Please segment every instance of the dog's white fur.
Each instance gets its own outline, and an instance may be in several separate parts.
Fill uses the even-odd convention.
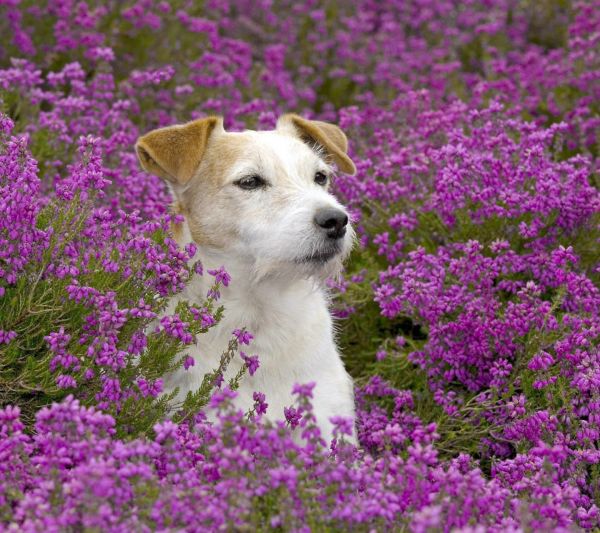
[[[315,183],[315,172],[323,172],[330,177],[332,171],[326,160],[326,149],[308,145],[289,121],[281,119],[275,131],[226,132],[219,123],[210,133],[201,163],[191,179],[184,184],[171,180],[171,187],[186,219],[177,237],[181,245],[195,241],[199,244],[196,260],[200,260],[205,270],[224,266],[232,278],[229,287],[222,287],[220,303],[225,308],[224,317],[218,325],[198,337],[197,343],[189,352],[196,364],[187,370],[180,369],[165,379],[166,392],[179,388],[177,399],[183,400],[186,394],[199,386],[204,375],[217,367],[220,355],[227,347],[234,329],[245,326],[255,337],[246,353],[259,355],[260,366],[255,375],[242,378],[235,405],[245,410],[252,408],[254,391],[264,392],[268,405],[267,417],[282,420],[284,407],[292,404],[291,389],[295,383],[315,382],[313,405],[317,422],[325,439],[332,439],[331,417],[337,414],[354,419],[353,384],[343,365],[334,340],[334,331],[323,280],[340,269],[343,258],[349,253],[354,236],[350,224],[345,236],[334,244],[313,221],[318,208],[344,209],[326,188]],[[167,312],[173,312],[179,298],[202,304],[213,281],[207,274],[192,279],[180,297],[173,299]],[[240,178],[259,174],[270,186],[255,190],[244,190],[235,184]],[[226,380],[235,375],[243,364],[242,358],[235,358],[227,368]],[[327,260],[310,260],[318,253],[332,250],[333,256]]]

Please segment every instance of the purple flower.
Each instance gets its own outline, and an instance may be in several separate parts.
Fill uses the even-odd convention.
[[[259,359],[257,355],[251,356],[247,356],[244,352],[240,352],[240,355],[243,360],[248,371],[252,377],[258,369],[260,365],[259,363]]]
[[[235,329],[232,333],[237,339],[240,344],[245,345],[249,345],[250,343],[253,339],[254,338],[252,334],[244,329]]]
[[[57,376],[56,381],[57,386],[60,388],[65,389],[70,388],[74,388],[78,385],[77,384],[76,380],[71,376],[63,374]]]
[[[257,416],[267,413],[268,403],[266,403],[266,399],[265,394],[258,392],[253,393],[254,406],[255,412]]]
[[[313,398],[313,391],[316,386],[316,382],[310,382],[305,384],[294,384],[292,391],[292,394],[297,395],[301,397],[308,398]]]
[[[207,270],[208,274],[214,276],[216,283],[221,284],[226,287],[228,287],[231,280],[230,275],[225,271],[225,267],[221,266],[220,268],[211,270]]]
[[[302,410],[298,408],[290,407],[284,407],[284,415],[286,420],[292,429],[295,429],[299,424],[302,418]]]
[[[5,331],[0,329],[0,344],[8,344],[17,337],[17,333],[14,331],[8,330],[10,331]]]
[[[353,435],[354,431],[354,421],[346,417],[338,416],[337,415],[330,418],[330,420],[334,427],[334,433],[340,436],[344,435],[349,436]]]
[[[237,393],[226,386],[226,387],[221,388],[212,394],[209,405],[213,408],[217,408],[230,401],[237,397]]]

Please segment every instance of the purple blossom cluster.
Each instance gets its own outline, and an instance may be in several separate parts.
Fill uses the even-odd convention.
[[[537,489],[528,508],[499,480],[489,481],[465,454],[444,464],[431,444],[437,438],[433,430],[416,425],[401,438],[402,429],[395,425],[381,432],[388,445],[404,442],[402,455],[390,446],[377,456],[363,454],[341,438],[349,429],[345,420],[336,421],[339,438],[329,450],[323,445],[311,414],[310,387],[302,386],[296,392],[303,444],[296,443],[284,421],[275,425],[260,423],[260,411],[252,421],[229,407],[235,393],[226,388],[210,401],[219,411],[218,421],[213,425],[200,416],[190,423],[178,424],[168,421],[154,425],[155,439],[125,442],[115,439],[115,419],[93,408],[84,408],[72,396],[37,413],[34,436],[25,433],[16,406],[0,411],[2,447],[0,510],[24,531],[83,527],[119,531],[166,529],[237,529],[252,523],[266,527],[283,527],[303,530],[309,524],[349,529],[368,523],[396,527],[407,522],[406,513],[411,511],[411,527],[416,531],[467,526],[473,519],[495,531],[515,530],[522,525],[538,528],[569,523],[567,506],[575,494]],[[382,384],[368,388],[371,394]],[[267,506],[274,499],[277,505]]]
[[[321,530],[501,531],[594,529],[600,527],[600,198],[597,161],[600,150],[600,5],[596,0],[564,2],[385,0],[283,2],[236,0],[166,2],[153,0],[0,2],[0,104],[0,524],[13,531],[97,529],[111,531],[254,529]],[[346,441],[352,421],[335,418],[336,440],[325,444],[314,423],[310,403],[312,384],[297,384],[292,400],[275,425],[263,420],[270,399],[256,390],[251,413],[231,409],[232,391],[217,368],[201,401],[219,414],[212,424],[190,397],[170,419],[162,390],[162,376],[179,365],[189,369],[194,360],[177,354],[220,320],[219,287],[231,281],[225,267],[204,272],[201,264],[192,264],[195,246],[180,249],[170,235],[169,193],[160,181],[139,169],[132,145],[148,129],[211,114],[223,114],[228,129],[272,127],[280,113],[289,110],[338,123],[348,134],[357,175],[337,177],[333,188],[352,212],[360,242],[342,279],[330,281],[347,362],[356,380],[358,448]],[[205,302],[181,303],[173,314],[163,315],[167,299],[181,290],[191,275],[211,275],[215,281]],[[249,375],[260,371],[260,355],[252,352],[252,335],[241,323],[231,336]]]
[[[40,182],[37,176],[37,163],[28,155],[26,139],[10,137],[13,126],[12,120],[3,115],[0,119],[0,141],[6,147],[0,153],[0,210],[2,214],[0,226],[0,296],[4,295],[4,284],[15,284],[26,263],[33,261],[39,261],[50,237],[50,232],[35,228],[37,216],[42,206],[39,197]]]

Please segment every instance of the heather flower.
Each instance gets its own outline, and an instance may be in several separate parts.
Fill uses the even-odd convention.
[[[528,368],[535,371],[546,370],[554,363],[554,359],[551,354],[543,351],[537,355],[532,358],[528,364]]]
[[[0,344],[5,343],[3,344],[8,344],[17,337],[17,335],[15,331],[8,331],[0,330]]]
[[[194,358],[188,355],[184,357],[183,366],[186,371],[187,370],[196,364]]]
[[[286,420],[292,429],[295,429],[299,424],[302,417],[302,411],[300,408],[290,407],[284,407],[284,415]]]
[[[31,261],[40,261],[43,253],[48,244],[51,231],[37,228],[35,222],[37,216],[41,209],[42,204],[38,197],[41,185],[37,175],[38,171],[37,164],[27,151],[27,137],[10,137],[13,125],[9,118],[2,118],[2,127],[0,157],[0,211],[2,215],[0,225],[0,284],[4,295],[5,286],[14,284],[25,267]]]
[[[188,324],[182,321],[178,315],[169,315],[161,318],[160,323],[164,331],[174,338],[178,339],[185,344],[190,344],[194,341],[193,336],[188,330]]]
[[[153,382],[149,382],[148,380],[142,378],[138,378],[137,383],[142,396],[147,397],[156,397],[162,392],[163,388],[162,380],[158,379]]]
[[[220,387],[212,396],[210,402],[210,407],[217,408],[223,404],[225,404],[236,397],[237,393],[228,387]]]
[[[253,338],[254,338],[252,334],[244,329],[237,329],[232,332],[232,333],[237,339],[240,344],[245,345],[249,345],[251,341],[252,343]]]
[[[337,416],[333,416],[330,420],[334,426],[334,435],[340,436],[349,435],[353,435],[353,420],[343,417]]]
[[[253,392],[253,399],[255,403],[254,406],[255,415],[259,416],[267,412],[268,405],[265,394],[258,392]]]
[[[295,384],[292,389],[292,394],[296,395],[303,398],[313,398],[313,391],[316,385],[317,384],[313,382],[303,384]]]
[[[259,359],[257,355],[251,356],[247,356],[244,352],[240,352],[240,355],[244,362],[250,376],[253,376],[258,369],[260,365],[259,363]]]
[[[215,277],[215,283],[221,284],[226,287],[230,284],[231,278],[229,274],[225,271],[225,267],[221,266],[219,269],[211,270],[207,270],[208,274]]]
[[[75,388],[77,385],[76,381],[72,376],[66,375],[60,374],[62,375],[57,376],[56,381],[58,387],[64,389],[71,388]]]

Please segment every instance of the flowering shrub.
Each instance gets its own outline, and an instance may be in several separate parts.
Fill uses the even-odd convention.
[[[11,530],[291,529],[414,530],[476,528],[493,530],[599,528],[600,342],[600,197],[597,169],[600,123],[600,5],[597,1],[473,2],[428,1],[288,2],[211,0],[203,3],[146,0],[118,2],[0,0],[0,100],[0,521]],[[279,113],[289,110],[338,122],[348,134],[358,174],[338,177],[334,188],[353,213],[360,240],[342,279],[330,281],[346,364],[355,377],[359,449],[346,442],[349,420],[335,419],[338,437],[330,447],[321,440],[310,413],[311,384],[299,384],[280,424],[264,422],[269,399],[256,390],[252,412],[239,414],[229,404],[237,382],[222,383],[223,369],[233,357],[242,357],[250,374],[257,370],[261,356],[237,351],[253,339],[240,323],[218,368],[180,406],[161,395],[164,374],[192,363],[181,350],[220,321],[219,286],[230,281],[225,269],[206,272],[190,261],[195,249],[179,250],[169,234],[168,192],[158,180],[139,169],[132,147],[137,137],[151,128],[210,114],[224,114],[227,128],[272,127]],[[168,299],[179,292],[191,275],[213,276],[215,284],[203,302],[180,302],[173,315],[162,315]],[[304,434],[303,445],[291,440],[292,427]],[[204,413],[216,409],[217,423],[209,424]]]

